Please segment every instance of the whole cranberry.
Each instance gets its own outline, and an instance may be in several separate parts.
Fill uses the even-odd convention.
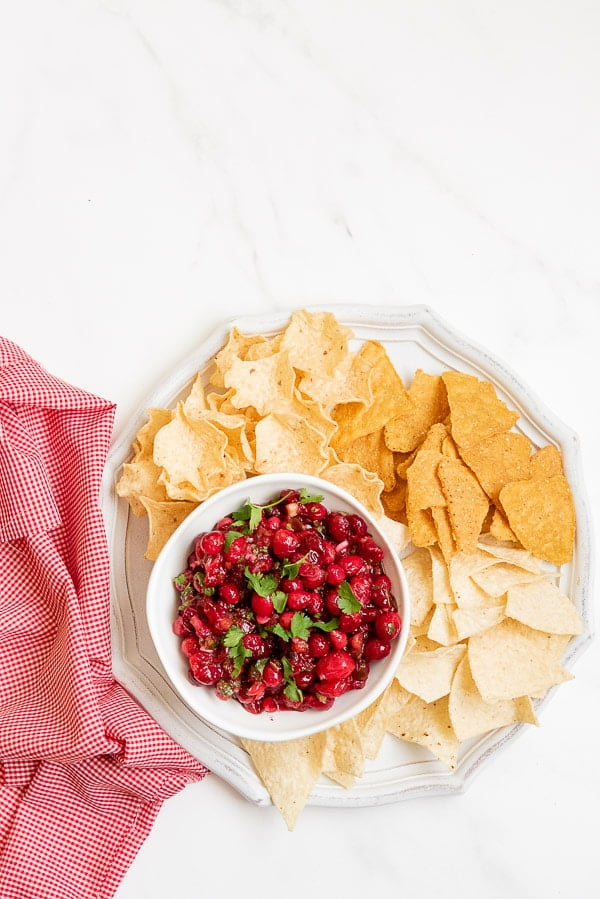
[[[333,586],[338,586],[342,581],[346,579],[346,572],[341,564],[333,563],[328,566],[326,572],[326,579],[327,583]]]
[[[310,593],[305,590],[299,590],[288,593],[287,598],[287,607],[292,610],[297,611],[306,609],[310,600]]]
[[[352,673],[356,666],[355,660],[344,650],[332,649],[327,655],[320,659],[316,664],[316,672],[320,680],[337,680],[348,677]]]
[[[340,512],[331,512],[327,521],[327,527],[333,539],[339,542],[349,538],[351,534],[351,527],[348,514]]]
[[[299,575],[305,587],[312,590],[322,586],[326,578],[325,571],[319,564],[306,562],[299,567]]]
[[[348,613],[343,613],[339,618],[339,629],[348,634],[357,631],[363,623],[363,618],[362,614],[359,610],[358,612]]]
[[[374,625],[374,630],[377,637],[383,641],[390,641],[396,638],[400,632],[402,625],[401,619],[397,612],[393,611],[384,611],[375,618]]]
[[[320,658],[326,655],[331,646],[329,639],[324,633],[314,632],[309,635],[308,644],[309,651],[313,658]]]
[[[349,584],[355,597],[363,606],[369,603],[371,592],[371,581],[370,576],[362,574],[353,576],[349,580]]]
[[[251,596],[251,606],[257,618],[269,619],[274,613],[273,601],[267,596],[262,596],[254,591]]]
[[[340,559],[339,566],[344,570],[346,577],[365,574],[369,569],[367,562],[361,556],[354,554],[349,554]]]
[[[371,638],[365,643],[364,650],[364,657],[369,661],[378,660],[386,657],[391,651],[391,645],[390,641],[383,641],[377,638]]]
[[[348,643],[348,636],[343,630],[339,629],[334,629],[329,633],[329,637],[331,644],[333,648],[338,650],[345,649]]]
[[[251,653],[254,658],[266,658],[269,654],[269,646],[268,641],[257,633],[248,633],[243,636],[242,641],[242,645]]]
[[[225,541],[225,537],[222,531],[217,530],[205,533],[198,537],[195,544],[197,557],[203,554],[211,556],[216,555],[221,552]]]
[[[273,533],[271,548],[272,552],[279,558],[287,558],[292,553],[298,549],[300,545],[300,538],[295,531],[285,528],[280,528]]]
[[[204,653],[199,653],[191,656],[189,660],[192,674],[195,680],[204,685],[214,685],[220,680],[223,674],[222,666],[218,663],[206,660]]]
[[[242,596],[239,587],[234,583],[230,581],[227,581],[219,587],[219,598],[228,604],[233,605],[238,604]]]
[[[263,672],[263,681],[268,689],[275,690],[281,686],[283,682],[283,673],[281,663],[273,659],[270,659],[265,666]]]

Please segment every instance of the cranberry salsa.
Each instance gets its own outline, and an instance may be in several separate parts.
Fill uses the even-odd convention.
[[[403,627],[389,578],[382,568],[383,550],[373,539],[362,516],[327,509],[321,496],[310,495],[304,490],[288,489],[263,506],[247,501],[241,508],[218,521],[213,530],[197,535],[185,570],[174,579],[180,607],[172,629],[181,639],[181,650],[189,664],[189,678],[194,684],[210,686],[222,700],[235,699],[250,713],[329,708],[340,694],[365,686],[371,662],[386,657]]]

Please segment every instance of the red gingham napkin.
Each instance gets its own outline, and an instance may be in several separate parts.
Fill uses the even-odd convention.
[[[192,781],[200,780],[207,770],[172,740],[115,680],[111,671],[109,611],[109,558],[98,494],[112,430],[114,405],[54,378],[13,342],[0,338],[0,899],[107,899],[112,896],[149,831],[163,801]]]

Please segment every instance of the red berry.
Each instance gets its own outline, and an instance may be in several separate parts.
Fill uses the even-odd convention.
[[[368,570],[368,565],[366,561],[358,555],[350,554],[345,556],[340,560],[339,564],[347,576],[361,575],[366,573]]]
[[[330,632],[329,635],[330,642],[334,649],[340,650],[346,647],[348,642],[348,638],[346,633],[340,629],[335,629]]]
[[[287,609],[283,612],[282,612],[279,618],[279,623],[284,629],[289,630],[291,626],[291,622],[294,614],[296,614],[291,610]]]
[[[364,650],[364,657],[369,661],[378,660],[386,657],[391,651],[391,644],[389,641],[385,641],[375,638],[371,638],[365,643]]]
[[[371,578],[367,575],[362,574],[354,576],[349,579],[349,584],[356,599],[363,605],[365,605],[369,603],[371,591]]]
[[[374,630],[377,637],[381,640],[386,641],[390,641],[396,638],[400,632],[402,624],[401,619],[397,612],[393,611],[385,611],[378,615],[374,622]]]
[[[219,554],[223,547],[225,539],[223,532],[216,529],[215,531],[204,533],[197,538],[195,546],[197,556],[204,554],[212,556]]]
[[[310,521],[319,521],[324,520],[327,516],[327,509],[322,503],[316,502],[310,502],[303,505],[303,509]]]
[[[277,689],[283,684],[283,673],[281,663],[271,658],[267,663],[263,671],[263,681],[268,689]]]
[[[299,591],[293,591],[288,593],[287,602],[287,607],[292,610],[297,611],[306,609],[309,603],[311,594],[307,591],[301,590]]]
[[[319,658],[325,656],[329,650],[331,645],[327,636],[323,633],[314,632],[310,634],[308,641],[308,646],[310,654],[315,658]]]
[[[266,658],[269,654],[269,646],[268,641],[257,633],[248,633],[243,636],[242,641],[244,648],[251,652],[252,656],[255,658]]]
[[[310,563],[306,562],[301,565],[299,571],[299,575],[306,589],[315,589],[321,586],[325,581],[325,572],[322,567],[314,563]]]
[[[234,539],[224,554],[225,558],[228,563],[234,563],[239,561],[244,558],[247,550],[247,540],[243,535]]]
[[[300,547],[300,538],[297,533],[286,528],[279,528],[273,535],[271,546],[272,552],[279,558],[287,558],[292,553]]]
[[[290,645],[292,651],[301,654],[309,654],[309,648],[307,640],[296,636],[291,638]]]
[[[321,680],[338,680],[346,677],[351,674],[356,665],[355,660],[344,650],[336,650],[334,649],[316,663],[316,673]]]
[[[341,695],[349,689],[350,689],[350,682],[347,678],[337,679],[338,680],[330,679],[320,681],[318,688],[319,692],[328,697],[337,697]]]
[[[241,595],[239,587],[234,583],[230,581],[227,581],[221,585],[219,589],[219,598],[230,605],[235,605],[240,601]]]
[[[188,635],[182,640],[181,645],[181,649],[184,655],[188,657],[199,651],[200,647],[198,641],[194,636]]]
[[[339,626],[340,630],[346,633],[353,633],[360,627],[363,622],[363,616],[361,612],[347,613],[343,613],[339,619]]]
[[[326,578],[327,583],[333,586],[338,586],[342,581],[346,579],[346,572],[341,564],[333,563],[327,567]]]
[[[342,541],[348,538],[351,533],[351,528],[349,519],[347,514],[339,512],[332,512],[329,517],[327,524],[329,532],[335,541]]]
[[[367,534],[368,530],[367,525],[363,518],[357,514],[353,513],[348,516],[348,517],[352,535],[357,536],[362,536]]]
[[[189,660],[192,674],[196,681],[204,685],[214,685],[220,680],[223,674],[222,666],[218,663],[213,661],[207,661],[204,653],[198,653],[191,656]]]
[[[254,592],[251,597],[251,607],[257,617],[268,619],[273,615],[274,611],[273,603],[269,596],[266,597]]]

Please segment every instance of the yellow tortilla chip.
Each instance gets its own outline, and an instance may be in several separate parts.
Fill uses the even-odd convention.
[[[145,558],[152,561],[156,560],[165,543],[183,521],[198,504],[193,502],[177,501],[156,501],[148,497],[140,497],[140,501],[143,505],[149,520],[149,529],[148,540],[145,552]]]
[[[574,505],[569,484],[564,475],[558,474],[548,477],[538,477],[525,481],[515,481],[504,486],[500,493],[500,502],[508,520],[509,524],[522,546],[531,551],[534,556],[559,566],[572,560],[573,553],[576,523]]]
[[[479,380],[476,376],[454,371],[445,371],[442,376],[447,391],[451,422],[451,433],[460,450],[476,445],[495,434],[510,430],[518,419],[518,414],[510,409],[497,395],[493,385],[489,382]]]
[[[376,341],[366,341],[354,358],[353,377],[356,381],[362,381],[367,384],[370,398],[369,403],[341,403],[333,409],[332,415],[339,429],[334,439],[334,446],[342,446],[352,442],[360,437],[382,428],[391,418],[400,414],[410,403],[403,381],[393,365],[383,345]]]
[[[418,651],[405,654],[399,665],[395,676],[402,687],[409,692],[418,696],[426,702],[431,702],[449,694],[455,671],[466,650],[466,646],[462,643],[451,646],[443,646],[430,651]]]
[[[526,583],[515,584],[507,590],[506,615],[532,628],[549,633],[576,635],[582,633],[582,622],[574,603],[546,577],[539,577]]]
[[[536,630],[507,617],[494,627],[470,638],[468,645],[468,657],[473,678],[483,699],[489,702],[508,699],[526,695],[537,696],[551,687],[573,677],[562,665],[561,660],[566,643],[563,637]]]
[[[418,744],[426,748],[450,769],[456,768],[459,744],[451,723],[448,711],[448,696],[427,704],[420,697],[405,691],[395,679],[393,683],[395,712],[389,715],[387,722],[387,731],[400,739]]]
[[[467,466],[471,469],[487,496],[496,502],[503,486],[509,482],[529,478],[530,472],[531,443],[525,436],[516,432],[500,431],[477,443],[462,448],[461,455]]]
[[[410,402],[400,416],[394,418],[385,425],[385,442],[391,450],[402,452],[410,452],[419,445],[432,425],[445,419],[449,411],[445,386],[440,376],[428,374],[418,368],[408,391]]]
[[[490,731],[520,722],[524,722],[537,725],[538,721],[530,698],[525,696],[489,702],[485,702],[481,696],[472,677],[466,655],[458,665],[452,684],[449,700],[449,716],[458,740],[463,741]]]
[[[290,831],[294,829],[301,813],[309,799],[322,771],[327,738],[325,732],[291,741],[275,742],[261,742],[242,739],[241,744],[248,753],[259,776]]]
[[[437,470],[443,493],[445,497],[455,546],[458,552],[474,552],[489,508],[489,501],[473,473],[458,460],[444,458],[439,464]]]
[[[338,454],[341,461],[355,463],[364,469],[375,473],[383,482],[383,490],[390,490],[394,488],[396,481],[394,458],[392,451],[388,449],[384,440],[383,427],[376,431],[358,438],[351,443],[339,447]]]

